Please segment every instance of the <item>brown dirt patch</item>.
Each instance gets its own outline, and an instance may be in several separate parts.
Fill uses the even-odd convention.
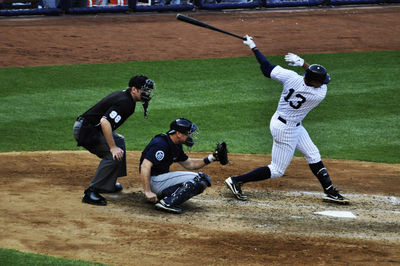
[[[350,206],[335,206],[321,201],[322,195],[317,181],[310,172],[303,158],[295,158],[284,177],[248,185],[244,189],[251,198],[250,202],[240,202],[234,199],[222,183],[227,176],[250,170],[269,161],[270,157],[263,155],[231,155],[231,164],[222,167],[218,164],[212,164],[203,169],[213,178],[213,186],[183,205],[186,212],[181,215],[166,214],[155,210],[153,206],[145,201],[137,171],[139,152],[128,152],[128,176],[120,180],[125,188],[123,193],[107,196],[109,203],[106,207],[97,207],[80,203],[83,188],[89,182],[98,162],[98,158],[82,150],[82,152],[55,152],[9,153],[0,154],[2,164],[0,171],[2,182],[0,197],[2,206],[0,246],[65,257],[99,261],[115,265],[172,264],[221,265],[236,264],[264,265],[269,263],[290,264],[329,264],[366,263],[374,261],[378,263],[400,263],[398,251],[400,244],[399,202],[400,190],[398,183],[400,165],[389,165],[364,162],[325,160],[335,182],[353,200]],[[334,218],[315,214],[316,211],[351,211],[357,218]],[[193,157],[205,157],[204,153],[193,153]],[[181,170],[178,166],[172,170]]]
[[[11,66],[94,63],[128,61],[247,56],[252,56],[251,51],[242,45],[241,41],[229,36],[190,25],[176,20],[175,13],[160,14],[155,12],[150,14],[140,14],[113,16],[102,15],[94,16],[72,16],[0,20],[0,49],[1,53],[0,66],[6,67]],[[290,51],[301,54],[308,53],[326,53],[338,51],[358,51],[395,50],[400,47],[400,28],[395,26],[400,24],[400,5],[385,8],[349,9],[333,9],[302,11],[301,12],[288,9],[283,12],[269,11],[229,12],[186,12],[187,15],[240,35],[248,34],[254,37],[257,44],[265,55],[282,55]]]
[[[245,203],[234,200],[222,182],[227,176],[247,171],[270,161],[269,155],[232,155],[228,166],[210,165],[202,169],[213,178],[213,186],[184,205],[185,213],[177,216],[156,211],[151,204],[145,202],[137,174],[138,152],[128,152],[128,176],[120,180],[126,189],[118,195],[108,195],[109,204],[103,208],[80,203],[81,196],[98,163],[98,159],[86,151],[76,152],[0,153],[1,202],[0,231],[0,247],[58,256],[102,262],[117,265],[157,265],[166,264],[189,265],[212,265],[321,264],[372,264],[389,265],[400,264],[400,203],[400,165],[324,159],[336,185],[353,201],[349,206],[334,206],[321,201],[320,186],[309,170],[303,158],[295,158],[284,177],[248,185],[244,187],[251,200]],[[70,64],[158,59],[250,56],[251,52],[239,41],[227,36],[198,28],[176,21],[173,13],[111,16],[105,15],[97,16],[0,19],[0,65],[4,67],[61,64]],[[391,50],[400,48],[400,28],[393,26],[399,24],[399,6],[377,8],[313,10],[297,12],[292,11],[200,12],[189,14],[196,18],[239,34],[249,34],[255,36],[258,45],[266,55],[281,55],[289,51],[300,53],[313,53],[343,51]],[[336,218],[314,214],[320,211],[351,211],[357,218]],[[192,153],[193,157],[203,157],[204,153]]]

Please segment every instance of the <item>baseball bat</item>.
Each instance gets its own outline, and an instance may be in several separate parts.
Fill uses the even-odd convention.
[[[177,14],[176,18],[184,22],[198,26],[206,28],[232,36],[238,38],[242,40],[246,40],[246,38],[224,30],[218,28],[197,20],[181,14]]]

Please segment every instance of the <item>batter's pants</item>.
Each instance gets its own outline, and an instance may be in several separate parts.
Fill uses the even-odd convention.
[[[308,133],[302,124],[297,125],[297,124],[284,123],[278,119],[278,116],[275,112],[270,122],[270,130],[273,137],[272,155],[272,160],[269,166],[271,173],[271,178],[276,178],[282,176],[289,165],[293,157],[296,149],[303,154],[309,164],[315,163],[321,161],[321,157],[318,148],[312,141]]]

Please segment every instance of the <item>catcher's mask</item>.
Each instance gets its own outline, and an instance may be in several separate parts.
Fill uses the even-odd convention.
[[[147,111],[149,102],[152,98],[153,96],[153,92],[155,89],[155,85],[154,81],[150,79],[143,75],[138,75],[133,77],[132,77],[129,82],[129,87],[134,87],[141,90],[141,101],[143,101],[144,115],[145,118],[147,118]]]
[[[305,77],[306,81],[316,81],[322,84],[328,84],[330,81],[330,75],[328,74],[326,69],[322,66],[317,64],[314,64],[309,66],[305,73]]]
[[[179,132],[183,134],[188,136],[184,144],[189,147],[192,147],[194,144],[194,138],[196,138],[198,133],[198,127],[193,123],[187,119],[183,118],[179,118],[171,122],[170,126],[170,130],[166,133],[169,134],[174,134],[175,132]],[[195,137],[192,135],[196,134],[196,136]]]

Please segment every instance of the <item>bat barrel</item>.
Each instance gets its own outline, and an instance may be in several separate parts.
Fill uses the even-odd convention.
[[[234,37],[238,38],[242,40],[246,40],[246,38],[238,35],[221,29],[210,25],[208,24],[197,20],[183,15],[181,14],[177,14],[176,18],[184,22],[198,26],[210,29],[211,30],[217,31]]]

